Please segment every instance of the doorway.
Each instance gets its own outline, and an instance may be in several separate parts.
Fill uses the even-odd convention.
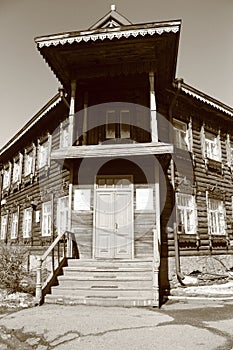
[[[99,176],[96,181],[95,202],[94,229],[94,258],[119,259],[133,259],[133,198],[133,191],[132,176],[116,176],[112,177],[106,176]]]

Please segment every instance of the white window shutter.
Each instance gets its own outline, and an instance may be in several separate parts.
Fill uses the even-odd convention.
[[[226,151],[227,161],[227,165],[230,167],[232,163],[231,154],[231,147],[230,136],[231,135],[227,134],[226,143]]]
[[[48,135],[48,157],[47,164],[49,168],[50,166],[51,157],[52,145],[52,136],[49,132]]]
[[[192,120],[191,118],[189,124],[188,122],[188,127],[186,133],[186,142],[188,147],[188,151],[191,152],[192,152],[193,146],[193,141],[192,126]]]
[[[203,159],[206,159],[205,139],[205,134],[204,125],[202,125],[200,133],[201,145],[202,155]]]

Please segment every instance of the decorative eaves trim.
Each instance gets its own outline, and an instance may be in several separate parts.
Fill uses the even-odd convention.
[[[212,100],[207,98],[209,97],[204,97],[199,94],[192,91],[187,88],[183,87],[181,87],[181,90],[185,93],[213,107],[233,117],[233,112],[232,112],[226,108],[225,108],[219,104],[215,103],[216,102],[210,101]]]
[[[39,120],[51,110],[58,104],[61,102],[62,98],[60,96],[45,109],[40,113],[39,113],[37,117],[32,119],[31,122],[29,121],[25,128],[23,130],[16,134],[16,136],[3,147],[0,151],[0,156],[16,143],[19,139],[31,129]]]
[[[140,36],[144,37],[146,35],[150,35],[152,36],[156,34],[160,35],[164,33],[168,33],[170,32],[177,33],[180,29],[180,25],[174,25],[170,26],[163,26],[155,28],[147,28],[130,30],[105,32],[92,34],[77,35],[72,37],[68,34],[59,35],[59,37],[53,36],[54,37],[49,39],[37,38],[36,41],[38,44],[39,48],[53,46],[68,44],[72,44],[76,42],[79,43],[83,41],[85,42],[92,41],[109,39],[110,40],[124,38],[135,37]]]

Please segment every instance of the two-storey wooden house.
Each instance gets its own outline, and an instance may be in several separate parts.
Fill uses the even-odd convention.
[[[133,24],[115,10],[113,5],[110,12],[87,30],[44,36],[35,39],[38,50],[60,82],[63,88],[31,121],[1,149],[0,158],[2,165],[1,204],[1,242],[11,245],[22,245],[28,247],[31,266],[52,243],[50,252],[54,257],[54,244],[60,244],[65,234],[69,247],[68,257],[75,253],[76,259],[68,259],[68,266],[63,268],[64,275],[59,277],[59,285],[52,288],[52,295],[45,297],[48,302],[92,303],[134,305],[158,305],[164,293],[176,279],[195,270],[206,271],[208,259],[212,257],[227,269],[232,268],[233,216],[233,188],[232,181],[233,159],[233,146],[232,109],[189,86],[175,76],[181,20],[138,24]],[[40,278],[37,283],[40,290]]]

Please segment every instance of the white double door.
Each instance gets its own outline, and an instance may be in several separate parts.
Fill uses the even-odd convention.
[[[120,258],[124,259],[133,257],[133,206],[132,189],[116,189],[108,190],[98,189],[100,190],[96,190],[95,223],[94,258]]]

